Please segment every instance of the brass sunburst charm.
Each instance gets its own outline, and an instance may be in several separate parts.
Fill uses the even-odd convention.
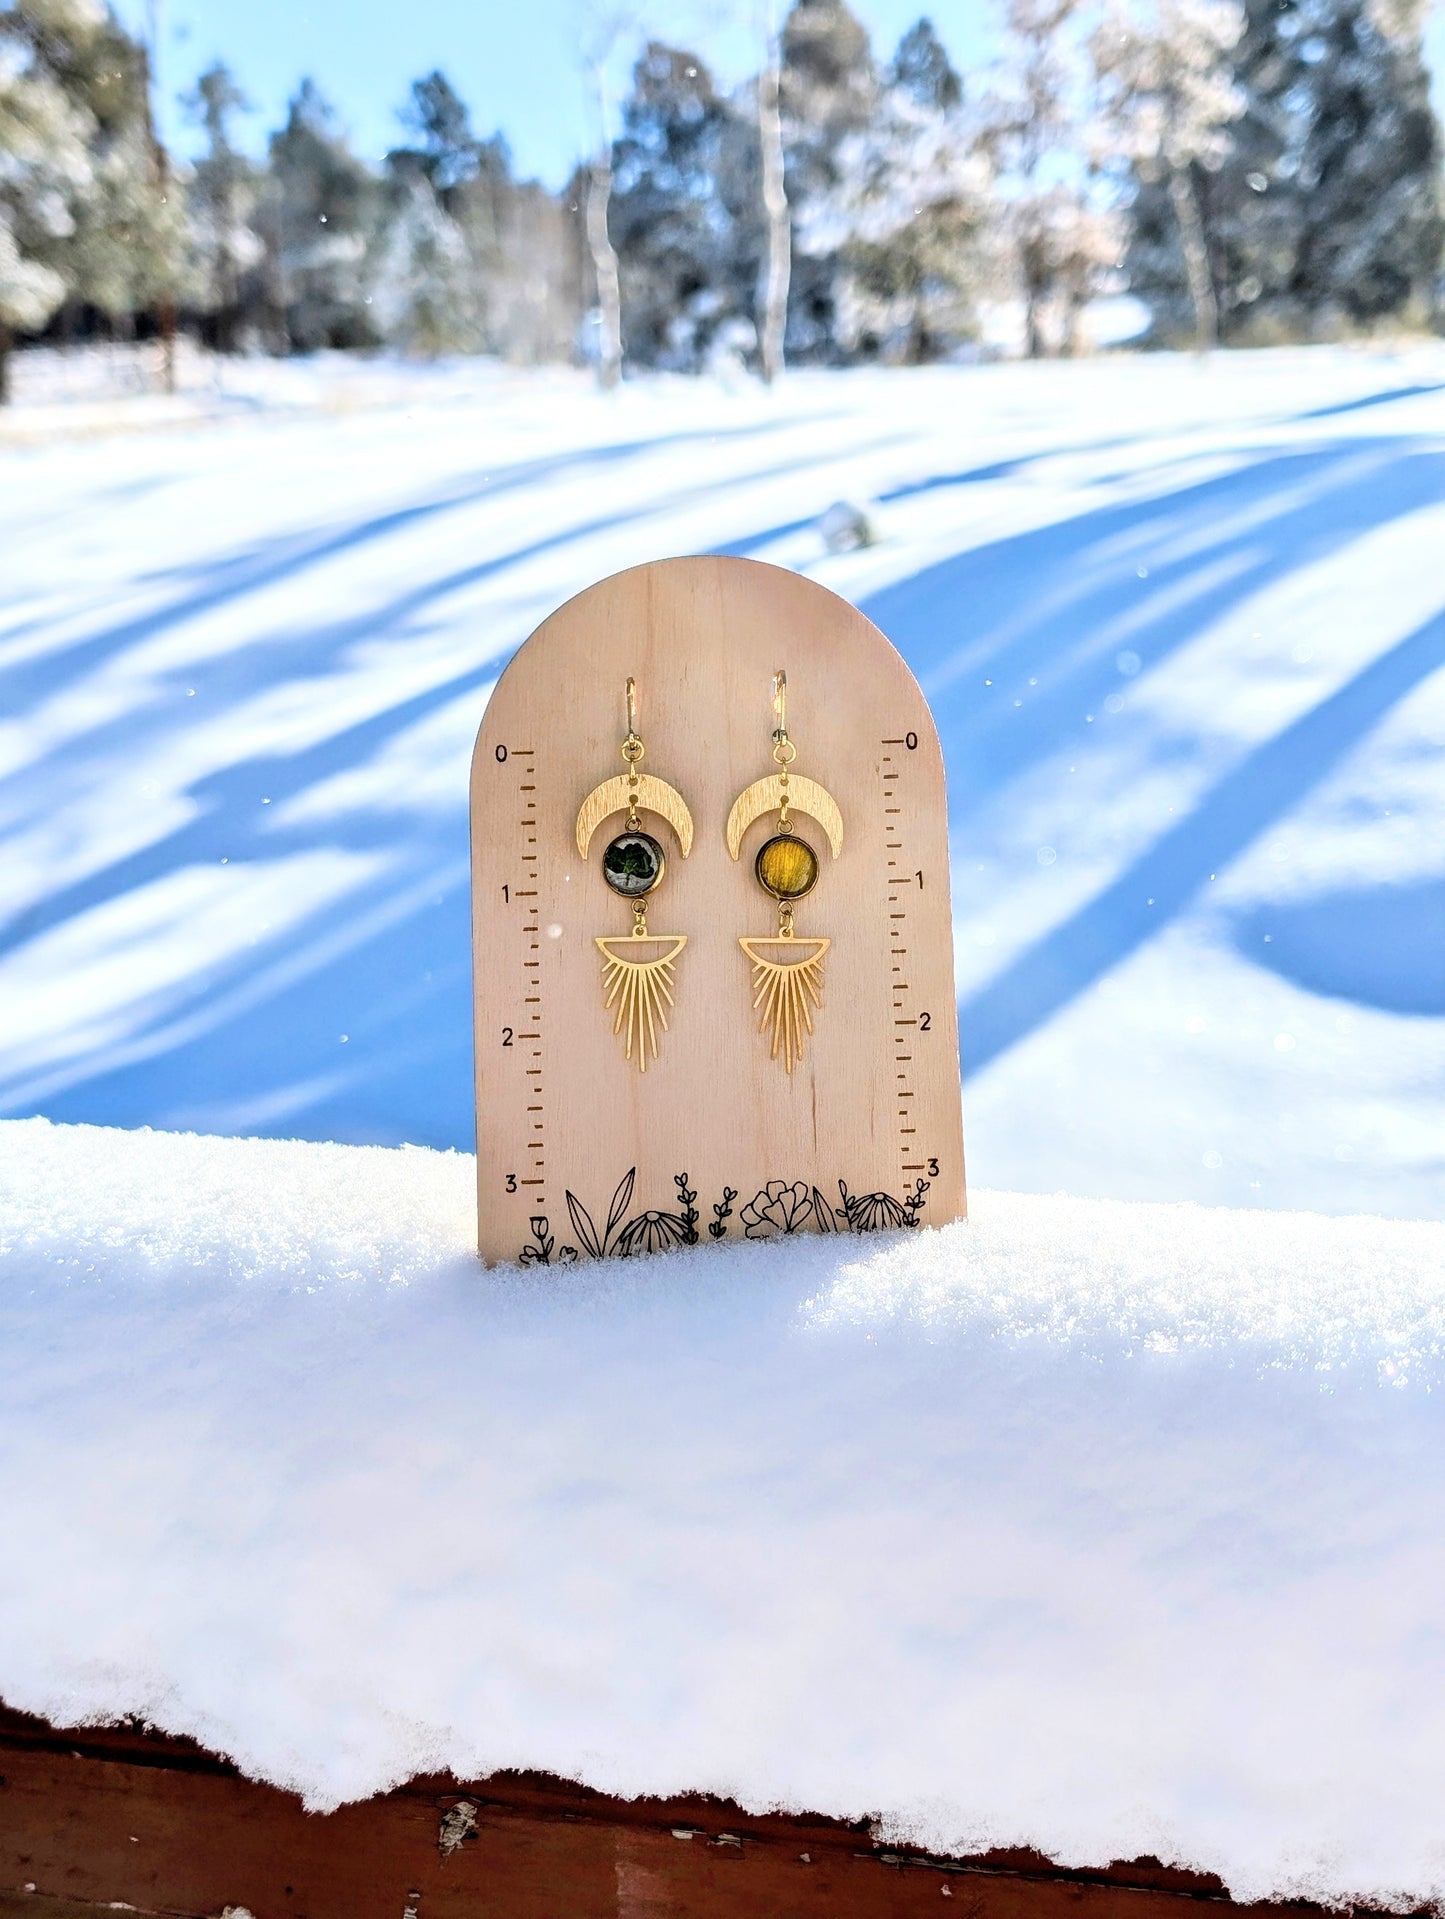
[[[604,960],[605,1010],[615,1010],[614,1034],[624,1037],[625,1058],[635,1060],[641,1073],[647,1070],[649,1050],[654,1061],[658,1058],[658,1033],[668,1029],[667,1011],[673,1004],[674,963],[688,942],[686,936],[631,935],[595,936],[595,943]],[[666,949],[648,960],[632,956],[640,946],[660,946]]]
[[[739,944],[752,965],[753,1005],[760,1015],[759,1030],[766,1033],[771,1028],[770,1058],[777,1060],[781,1054],[786,1073],[791,1074],[803,1057],[805,1037],[813,1034],[812,1009],[822,1005],[823,960],[832,943],[828,937],[780,935],[764,937],[740,937]],[[764,948],[784,949],[787,957],[770,958],[757,949]]]

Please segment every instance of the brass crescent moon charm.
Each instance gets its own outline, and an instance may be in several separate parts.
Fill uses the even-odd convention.
[[[654,775],[643,773],[638,775],[636,788],[632,788],[627,775],[618,775],[600,784],[584,800],[576,821],[576,842],[580,856],[586,857],[592,836],[602,821],[621,811],[628,811],[635,801],[637,808],[658,814],[673,827],[683,859],[690,855],[694,834],[693,821],[686,803],[674,788]]]
[[[817,783],[806,777],[790,774],[785,790],[780,775],[774,774],[758,780],[737,797],[728,817],[726,828],[727,847],[733,860],[738,860],[743,838],[751,824],[767,812],[779,809],[786,794],[789,811],[806,813],[823,827],[835,859],[840,856],[843,843],[843,823],[840,810],[830,794]]]

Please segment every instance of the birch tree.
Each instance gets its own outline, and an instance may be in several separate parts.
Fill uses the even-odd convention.
[[[598,321],[597,364],[599,383],[606,389],[616,388],[622,374],[622,323],[619,260],[610,235],[609,213],[613,184],[612,93],[609,66],[624,36],[636,28],[630,12],[621,8],[596,8],[589,13],[583,37],[583,72],[592,127],[591,156],[587,171],[584,225],[595,285]]]
[[[161,370],[163,391],[173,394],[176,388],[177,285],[184,226],[174,199],[175,190],[170,155],[160,134],[158,103],[161,97],[164,0],[147,0],[147,39],[144,54],[145,87],[144,92],[145,127],[150,159],[149,173],[157,204],[156,234],[158,241],[156,300],[161,350]]]
[[[781,44],[772,0],[765,0],[759,9],[759,29],[764,49],[764,61],[757,84],[761,195],[767,246],[759,331],[761,375],[770,385],[783,370],[791,263],[792,234],[790,210],[785,183],[785,158],[781,94]]]

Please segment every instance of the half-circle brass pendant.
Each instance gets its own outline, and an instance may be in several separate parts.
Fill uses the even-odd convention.
[[[743,838],[753,822],[769,811],[780,810],[785,802],[789,812],[803,812],[815,820],[824,828],[834,859],[841,855],[843,840],[843,823],[840,810],[830,794],[815,781],[800,775],[780,773],[762,777],[742,792],[734,802],[726,823],[726,840],[730,856],[736,861],[739,857]]]
[[[576,822],[576,842],[580,856],[585,858],[595,831],[603,821],[619,812],[628,812],[634,808],[653,812],[667,821],[676,834],[683,859],[689,857],[694,837],[693,821],[687,805],[675,788],[653,774],[637,773],[635,786],[626,774],[617,775],[594,788],[581,805]]]
[[[804,1055],[804,1036],[813,1034],[812,1009],[822,1004],[823,960],[832,942],[824,936],[780,936],[739,938],[739,945],[752,964],[753,1006],[760,1013],[759,1030],[765,1032],[771,1027],[771,1059],[777,1060],[781,1051],[786,1072],[790,1075]],[[772,957],[758,949],[771,949]]]
[[[635,933],[615,936],[595,936],[595,943],[604,960],[605,1009],[615,1011],[614,1033],[624,1039],[625,1058],[635,1060],[641,1073],[647,1070],[649,1050],[654,1061],[658,1058],[658,1032],[668,1030],[667,1011],[673,1004],[674,963],[688,942],[686,936],[661,936]],[[640,949],[658,947],[664,949],[646,960],[640,956]]]

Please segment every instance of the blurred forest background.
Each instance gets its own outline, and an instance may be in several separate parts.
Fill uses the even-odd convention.
[[[1420,0],[1003,0],[1003,54],[978,73],[959,73],[931,22],[921,18],[891,51],[877,49],[843,0],[799,0],[758,43],[757,75],[733,89],[716,85],[702,51],[649,36],[645,15],[599,17],[577,57],[590,74],[598,137],[560,193],[516,176],[503,134],[482,134],[442,71],[415,79],[398,120],[398,142],[378,167],[354,151],[318,79],[303,79],[259,161],[235,142],[245,77],[213,64],[185,100],[202,138],[197,158],[181,164],[158,139],[150,49],[98,0],[15,0],[0,9],[0,393],[15,347],[154,340],[157,381],[174,380],[175,342],[187,335],[220,354],[390,348],[418,356],[488,352],[516,364],[590,361],[608,384],[627,366],[682,371],[960,359],[1007,351],[1039,356],[1083,351],[1095,302],[1133,295],[1143,344],[1258,345],[1442,325],[1441,131],[1430,97]],[[637,52],[624,96],[610,99],[604,76],[632,46]]]

